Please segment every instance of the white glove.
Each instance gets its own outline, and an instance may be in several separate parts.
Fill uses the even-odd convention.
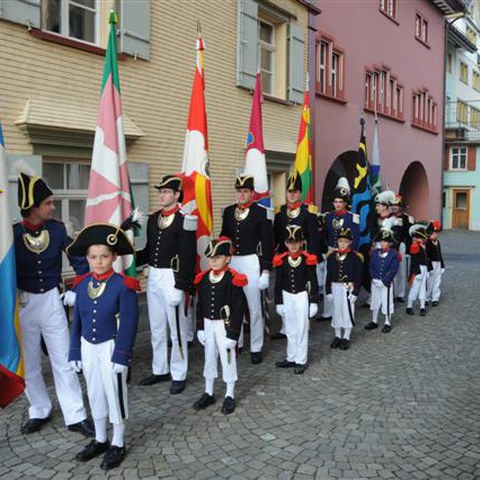
[[[118,374],[127,374],[128,370],[128,368],[127,366],[115,363],[112,363],[112,367],[113,373]]]
[[[278,315],[283,316],[284,314],[284,306],[283,304],[280,304],[276,305],[276,311]]]
[[[384,287],[384,286],[383,282],[379,279],[373,279],[373,284],[377,286],[378,287]]]
[[[309,307],[309,318],[313,318],[318,312],[318,305],[315,303],[311,303]]]
[[[203,330],[198,330],[197,333],[197,338],[199,342],[200,342],[202,346],[205,346],[205,331]]]
[[[62,301],[64,306],[73,307],[75,304],[76,298],[76,294],[75,292],[71,290],[67,290],[67,291],[61,294],[60,297]]]
[[[441,274],[443,275],[445,271],[445,268],[441,268]]]
[[[330,302],[334,301],[333,300],[333,296],[330,292],[329,294],[326,294],[326,299]]]
[[[174,288],[170,295],[168,299],[168,302],[169,306],[174,307],[178,306],[181,302],[183,297],[183,291],[179,289],[175,288]]]
[[[349,297],[350,302],[354,304],[356,302],[357,298],[358,297],[352,294],[350,294]]]
[[[269,284],[269,273],[268,271],[264,271],[260,276],[258,282],[258,286],[260,290],[264,290],[268,288]]]
[[[71,361],[69,362],[71,366],[76,373],[81,373],[82,369],[82,362],[78,360],[74,361]]]
[[[236,340],[231,339],[227,337],[225,340],[225,347],[227,350],[234,349],[236,345]]]

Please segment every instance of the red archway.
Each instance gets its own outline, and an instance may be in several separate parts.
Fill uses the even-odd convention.
[[[409,213],[418,220],[426,219],[428,210],[428,200],[429,194],[428,179],[426,171],[422,163],[418,161],[414,161],[409,165],[405,171],[401,181],[399,192],[402,196],[409,207]]]

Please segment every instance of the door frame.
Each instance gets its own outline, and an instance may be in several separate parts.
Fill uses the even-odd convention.
[[[471,202],[471,188],[467,187],[452,187],[452,216],[451,220],[452,228],[462,228],[454,225],[454,214],[456,202],[456,195],[459,193],[466,193],[467,197],[466,200],[467,206],[466,204],[467,226],[467,230],[470,230],[470,224],[471,208],[470,210]]]

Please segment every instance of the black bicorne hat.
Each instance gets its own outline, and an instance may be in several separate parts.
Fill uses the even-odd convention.
[[[304,237],[302,227],[298,225],[292,225],[294,224],[286,226],[286,231],[285,242],[297,242],[304,241]]]
[[[77,237],[66,249],[67,254],[73,256],[86,256],[89,247],[93,245],[105,245],[109,247],[119,255],[125,255],[134,254],[135,248],[122,229],[115,225],[107,223],[96,223],[85,227],[80,232]]]
[[[171,189],[175,192],[180,192],[180,196],[178,201],[181,203],[183,199],[183,179],[178,175],[165,175],[161,180],[159,184],[153,187],[159,190],[165,188]]]
[[[395,240],[393,233],[391,230],[380,230],[375,236],[374,241],[378,242],[385,241],[390,242],[394,242]]]
[[[254,177],[251,175],[240,175],[235,178],[235,189],[246,188],[247,188],[253,191],[254,189]]]
[[[302,184],[301,177],[296,170],[295,172],[290,174],[287,181],[287,185],[286,190],[289,191],[295,191],[297,190],[302,191]]]
[[[338,239],[343,238],[347,239],[351,241],[353,240],[353,233],[351,229],[349,228],[345,228],[340,230],[337,236]],[[336,198],[338,198],[337,196]]]
[[[30,176],[24,173],[20,173],[18,179],[18,206],[23,211],[27,210],[33,207],[38,207],[42,201],[51,196],[53,192],[43,179],[37,176]]]
[[[221,255],[232,256],[232,242],[229,237],[222,236],[211,240],[205,251],[205,255],[208,259],[217,255]]]

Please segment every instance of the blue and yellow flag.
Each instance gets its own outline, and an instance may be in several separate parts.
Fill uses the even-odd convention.
[[[16,287],[15,256],[13,240],[13,232],[10,217],[8,197],[10,193],[8,187],[8,178],[5,151],[2,129],[0,122],[0,286],[0,403],[0,407],[4,408],[19,396],[25,388],[24,371],[21,342],[19,311],[19,304]]]

